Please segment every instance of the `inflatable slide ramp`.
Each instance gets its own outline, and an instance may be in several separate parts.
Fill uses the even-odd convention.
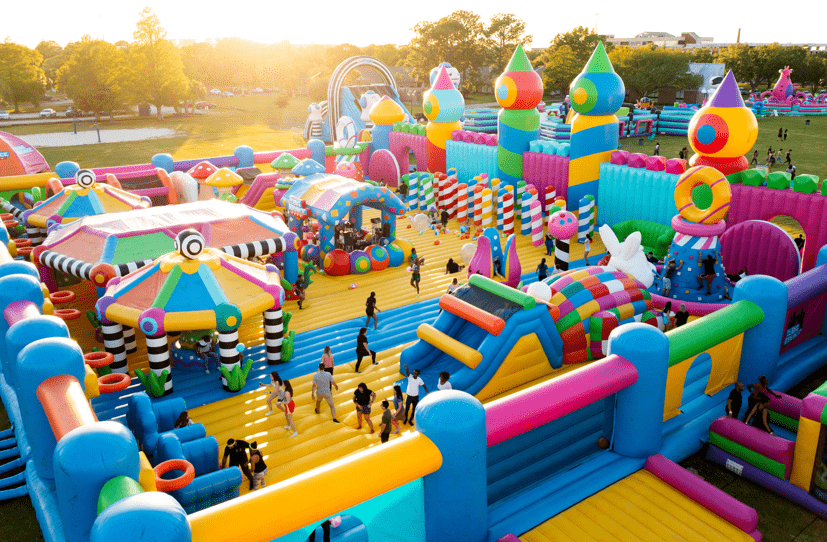
[[[417,330],[418,341],[402,353],[400,360],[402,372],[406,363],[411,371],[418,369],[428,389],[436,389],[439,372],[449,372],[453,388],[475,395],[482,401],[506,391],[543,377],[560,368],[563,344],[556,330],[550,311],[550,306],[520,291],[503,285],[480,275],[472,275],[468,283],[455,291],[453,295],[444,295],[440,300],[441,313],[433,324],[421,324]]]

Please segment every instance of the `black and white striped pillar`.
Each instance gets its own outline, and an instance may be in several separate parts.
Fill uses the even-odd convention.
[[[101,330],[104,341],[104,346],[106,351],[113,354],[114,358],[113,362],[109,366],[113,373],[128,373],[127,360],[127,356],[122,325],[118,323],[111,323],[109,324],[101,322]]]
[[[162,373],[166,371],[170,374],[164,384],[164,395],[172,394],[173,388],[169,349],[166,333],[163,333],[158,335],[146,336],[147,355],[150,369],[154,374],[160,378]]]
[[[281,363],[281,356],[284,326],[283,325],[283,313],[281,309],[270,309],[263,312],[266,353],[266,357],[268,365],[272,365]]]
[[[555,238],[555,266],[562,271],[567,271],[569,268],[570,239],[559,239]]]
[[[123,330],[123,336],[125,344],[125,349],[127,355],[135,353],[137,350],[137,345],[135,335],[135,329],[131,327],[125,327]]]
[[[241,358],[240,354],[237,350],[238,340],[238,329],[227,332],[223,332],[219,331],[218,336],[218,344],[221,366],[227,369],[230,374],[234,367],[241,367]],[[227,381],[222,372],[221,382],[225,391],[230,391]]]
[[[41,228],[34,226],[26,225],[26,231],[28,238],[32,241],[32,246],[37,246],[42,244],[43,238],[41,235]]]

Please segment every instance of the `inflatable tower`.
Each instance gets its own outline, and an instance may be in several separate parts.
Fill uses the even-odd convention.
[[[622,104],[625,94],[624,81],[615,73],[601,41],[596,48],[584,69],[571,84],[570,91],[571,104],[575,114],[571,121],[570,155],[568,201],[575,203],[588,194],[597,195],[597,189],[600,163],[609,161],[611,152],[617,150],[619,137],[618,120],[615,114]]]
[[[748,169],[749,163],[744,155],[750,151],[756,141],[758,133],[757,121],[752,111],[745,106],[732,71],[729,71],[721,85],[706,105],[697,111],[690,121],[688,128],[689,143],[696,154],[692,156],[689,162],[690,166],[712,166],[725,175]]]
[[[539,138],[539,113],[536,108],[542,99],[543,87],[540,77],[532,68],[521,44],[518,45],[505,71],[496,81],[495,90],[497,102],[503,109],[498,116],[498,173],[503,186],[516,185],[523,177],[523,153],[529,150],[529,143]]]
[[[438,172],[446,172],[446,141],[451,139],[453,131],[463,129],[460,120],[464,112],[464,100],[461,93],[455,88],[445,67],[441,65],[437,76],[430,90],[425,93],[423,99],[423,108],[425,116],[429,121],[426,128],[426,147],[428,170],[433,173]]]

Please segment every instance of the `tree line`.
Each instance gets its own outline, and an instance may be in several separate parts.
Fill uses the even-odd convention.
[[[491,84],[506,66],[517,44],[532,42],[524,21],[513,14],[498,13],[486,21],[472,11],[460,10],[434,21],[421,21],[412,28],[415,35],[407,45],[297,45],[286,42],[263,44],[237,38],[219,39],[215,44],[197,43],[178,48],[169,41],[162,25],[150,7],[140,13],[131,43],[123,41],[113,44],[86,36],[63,47],[53,41],[42,41],[34,50],[7,40],[0,44],[0,98],[17,109],[20,102],[32,102],[38,107],[46,89],[54,86],[71,98],[79,109],[110,114],[128,103],[148,103],[154,105],[161,117],[161,106],[187,107],[205,96],[208,88],[270,88],[279,93],[278,103],[285,106],[295,88],[304,87],[312,100],[325,100],[329,78],[337,64],[354,55],[374,56],[389,66],[407,66],[412,77],[427,86],[431,68],[446,60],[463,74],[461,91],[472,94]],[[623,79],[627,88],[643,97],[663,88],[686,89],[699,87],[700,78],[687,72],[689,62],[718,62],[733,70],[738,81],[754,90],[774,84],[779,69],[789,65],[794,71],[793,80],[816,91],[827,74],[827,53],[810,54],[807,48],[774,44],[751,47],[737,43],[721,49],[670,49],[652,45],[638,48],[616,47],[606,41],[606,37],[582,26],[569,32],[558,34],[545,50],[528,52],[534,67],[544,66],[543,77],[546,93],[567,92],[568,86],[582,69],[598,42],[603,41],[616,71]]]

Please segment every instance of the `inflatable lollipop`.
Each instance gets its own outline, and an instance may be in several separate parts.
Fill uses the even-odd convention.
[[[569,267],[570,238],[577,234],[578,225],[578,221],[574,214],[568,211],[557,211],[549,217],[548,226],[549,232],[555,239],[555,266],[562,271],[567,271]]]

